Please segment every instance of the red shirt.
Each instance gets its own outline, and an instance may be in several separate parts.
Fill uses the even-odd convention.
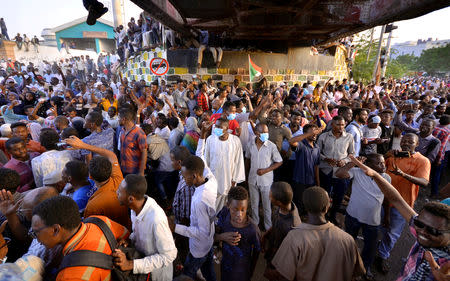
[[[24,192],[31,189],[35,188],[34,178],[31,166],[31,160],[35,157],[41,155],[37,152],[28,153],[30,154],[30,159],[27,161],[21,161],[16,159],[12,157],[11,158],[2,168],[6,168],[14,170],[19,174],[20,178],[20,185],[17,189],[17,192]]]
[[[237,129],[240,128],[239,124],[234,118],[233,120],[229,120],[229,130],[233,135],[237,135]],[[216,122],[222,115],[221,113],[216,113],[211,116],[210,121],[215,124]]]

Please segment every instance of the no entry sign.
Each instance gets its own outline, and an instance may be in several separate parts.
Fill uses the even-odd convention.
[[[165,75],[168,71],[169,69],[169,65],[167,60],[162,58],[153,58],[150,63],[150,68],[152,73],[159,76]]]

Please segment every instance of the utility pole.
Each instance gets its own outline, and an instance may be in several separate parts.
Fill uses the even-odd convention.
[[[123,9],[121,9],[122,4],[123,4],[121,0],[112,0],[112,8],[114,23],[114,27],[117,28],[118,26],[123,24]]]
[[[369,46],[368,53],[367,51],[366,64],[369,60],[369,59],[371,51],[373,41],[374,29],[376,28],[372,28],[371,31]]]
[[[379,66],[379,63],[381,52],[383,42],[383,38],[386,27],[386,25],[383,25],[381,29],[379,43],[377,54],[375,61],[373,73],[373,77],[372,75],[373,81],[377,82],[376,81],[376,78],[377,70]]]
[[[387,66],[390,56],[391,43],[392,35],[394,29],[398,28],[399,27],[392,25],[394,24],[389,24],[387,27],[385,32],[389,32],[388,40],[387,42],[385,59],[384,63],[382,66],[381,76],[384,77],[385,75],[386,70]]]

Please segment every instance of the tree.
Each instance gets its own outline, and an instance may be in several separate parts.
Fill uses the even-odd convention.
[[[372,74],[374,66],[375,59],[377,54],[377,49],[379,40],[374,40],[370,45],[370,33],[366,32],[359,35],[358,39],[354,41],[356,43],[354,47],[358,50],[358,52],[353,63],[352,71],[353,73],[353,79],[356,81],[363,81],[367,82],[372,80]],[[368,50],[371,44],[371,52],[368,61],[366,61]]]
[[[424,50],[418,60],[418,65],[420,69],[425,71],[431,75],[434,75],[438,73],[446,72],[450,71],[450,44],[445,45],[447,46]]]
[[[415,56],[410,54],[405,54],[407,55],[403,55],[397,56],[395,60],[399,63],[405,65],[408,69],[410,71],[417,71],[418,69],[418,57]]]

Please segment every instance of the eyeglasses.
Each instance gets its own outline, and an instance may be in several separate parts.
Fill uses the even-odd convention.
[[[444,234],[445,233],[449,233],[450,231],[450,230],[439,230],[425,224],[416,218],[414,220],[414,224],[416,228],[422,229],[426,229],[424,230],[431,235],[436,236],[440,236]]]
[[[28,233],[29,236],[34,239],[38,239],[37,238],[38,233],[42,231],[43,230],[49,226],[44,226],[44,227],[37,229],[39,230],[34,231],[34,230],[30,228],[30,229]]]

